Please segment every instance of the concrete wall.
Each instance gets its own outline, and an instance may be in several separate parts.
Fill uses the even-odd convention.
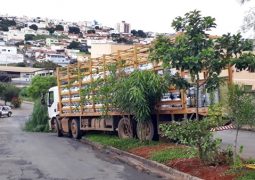
[[[103,44],[96,43],[91,45],[91,58],[95,58],[100,57],[103,55],[109,55],[109,54],[117,52],[119,50],[124,50],[129,49],[133,47],[133,45],[117,44],[107,44],[103,43]]]

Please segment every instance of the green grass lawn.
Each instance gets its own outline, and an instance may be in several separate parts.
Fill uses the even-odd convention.
[[[85,136],[85,138],[91,141],[96,142],[103,145],[110,146],[123,150],[127,151],[127,150],[138,147],[143,146],[150,146],[159,144],[159,142],[153,141],[148,141],[142,142],[137,139],[121,139],[118,137],[114,135],[98,134],[89,134]]]
[[[152,153],[150,159],[161,163],[165,163],[171,160],[185,158],[189,158],[196,157],[197,153],[198,152],[194,149],[190,148],[180,148],[176,147],[178,148],[171,148],[160,151],[159,151]]]

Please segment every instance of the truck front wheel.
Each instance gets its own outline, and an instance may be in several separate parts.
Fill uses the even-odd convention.
[[[71,129],[72,137],[76,139],[80,139],[82,135],[81,136],[80,124],[78,120],[76,119],[72,119],[71,124]]]
[[[55,132],[56,132],[58,137],[64,136],[63,135],[63,133],[60,127],[60,124],[58,123],[60,123],[58,119],[59,118],[55,118],[54,120]]]
[[[129,118],[125,118],[125,117],[121,119],[120,120],[118,124],[118,136],[123,139],[133,138],[133,131],[132,124]]]

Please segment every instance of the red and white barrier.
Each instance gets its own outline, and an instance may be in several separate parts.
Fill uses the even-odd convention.
[[[230,124],[231,125],[222,126],[214,128],[213,127],[210,131],[212,132],[217,131],[221,131],[230,129],[234,129],[236,127],[234,125]]]

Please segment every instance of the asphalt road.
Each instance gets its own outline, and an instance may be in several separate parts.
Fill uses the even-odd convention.
[[[15,180],[19,179],[26,180],[33,179],[48,180],[74,180],[78,179],[91,180],[113,180],[117,179],[132,180],[145,180],[159,179],[156,177],[140,172],[133,168],[119,162],[108,156],[93,150],[90,147],[79,142],[65,137],[60,138],[53,134],[49,133],[29,133],[22,131],[22,127],[27,119],[32,110],[32,105],[27,104],[23,104],[21,109],[15,110],[13,116],[9,118],[0,118],[0,180]]]
[[[244,147],[243,151],[241,155],[242,157],[248,159],[250,158],[255,159],[255,132],[247,131],[239,131],[238,140],[238,147],[242,146]],[[236,133],[236,130],[226,130],[222,131],[219,131],[215,133],[215,137],[221,138],[222,140],[223,149],[230,145],[234,145],[234,141]]]

